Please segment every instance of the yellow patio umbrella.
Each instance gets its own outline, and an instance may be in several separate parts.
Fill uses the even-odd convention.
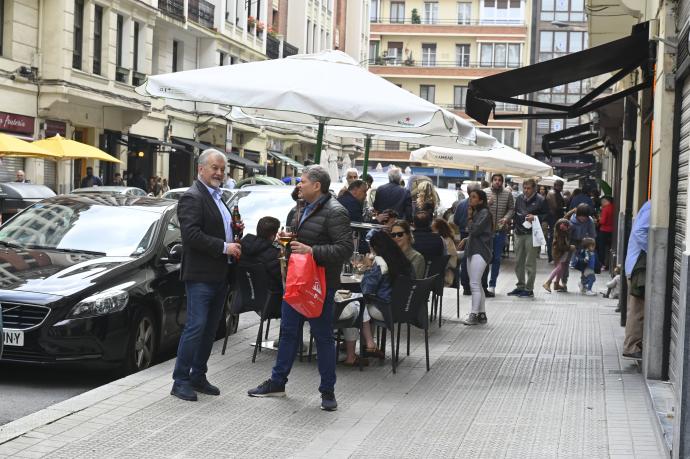
[[[11,135],[0,133],[0,157],[8,156],[34,158],[38,158],[56,160],[61,159],[61,156],[37,145],[20,139]]]
[[[33,142],[33,144],[51,152],[59,155],[59,159],[90,159],[110,162],[121,163],[121,161],[95,147],[79,142],[61,137],[59,134],[53,137]]]

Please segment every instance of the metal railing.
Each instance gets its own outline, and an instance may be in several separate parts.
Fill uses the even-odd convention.
[[[511,112],[520,110],[520,106],[514,104],[510,104],[506,103],[496,102],[496,112]],[[441,107],[451,110],[465,110],[466,106],[467,105],[463,102],[455,104],[435,104]]]
[[[422,17],[419,22],[413,22],[412,18],[387,17],[381,17],[377,18],[370,18],[370,24],[392,24],[397,25],[401,24],[414,25],[437,25],[478,26],[496,26],[519,27],[523,27],[527,24],[522,19],[518,20],[484,19],[439,18],[435,18],[426,20]]]
[[[521,66],[521,62],[516,64],[504,65],[500,65],[492,63],[489,65],[478,62],[441,61],[437,60],[429,61],[408,58],[404,59],[401,58],[393,59],[389,57],[379,56],[368,60],[369,66],[396,66],[440,68],[471,68],[469,69],[484,68],[488,69],[497,68],[517,68]]]
[[[158,0],[158,8],[165,14],[177,19],[184,21],[185,18],[184,13],[184,0]]]
[[[205,0],[188,0],[188,20],[195,22],[204,27],[210,28],[214,28],[214,13],[215,5]]]
[[[266,54],[269,59],[276,59],[280,58],[280,40],[267,34]]]
[[[285,41],[283,43],[283,56],[281,57],[287,57],[293,55],[295,55],[299,53],[299,48]]]

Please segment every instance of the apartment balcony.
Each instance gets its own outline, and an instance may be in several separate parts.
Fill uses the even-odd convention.
[[[283,56],[281,57],[287,57],[293,55],[295,55],[299,53],[299,48],[287,42],[283,42]]]
[[[278,59],[282,57],[287,57],[291,55],[298,54],[298,48],[292,45],[285,41],[271,35],[267,35],[266,54],[269,59]]]
[[[188,0],[188,18],[189,20],[207,28],[214,28],[214,13],[215,5],[205,0]]]
[[[427,21],[422,20],[416,24],[407,18],[402,19],[396,18],[379,18],[370,22],[371,34],[394,34],[399,33],[421,35],[470,35],[527,36],[528,28],[524,20],[460,20],[456,18],[450,19],[438,19]]]
[[[408,58],[404,60],[400,59],[392,59],[388,57],[377,57],[369,60],[369,70],[377,75],[394,76],[421,78],[428,77],[432,78],[443,77],[479,78],[496,74],[521,66],[521,64],[509,65],[484,64],[473,62],[466,62],[461,64],[456,61],[428,61],[412,59]]]
[[[181,21],[185,21],[184,8],[184,0],[158,0],[158,8],[165,14],[171,17]]]

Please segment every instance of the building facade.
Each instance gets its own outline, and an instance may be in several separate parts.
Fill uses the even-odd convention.
[[[523,0],[472,0],[460,1],[442,0],[434,1],[412,0],[370,0],[370,12],[371,32],[369,52],[369,67],[370,71],[419,96],[464,117],[465,99],[469,81],[529,64],[530,39],[531,2]],[[501,120],[491,122],[488,127],[481,126],[481,130],[492,135],[505,144],[526,153],[527,137],[527,125],[525,121]],[[408,159],[410,146],[396,142],[373,142],[372,161],[389,162],[405,166]],[[519,110],[517,106],[509,104],[499,104],[496,111],[511,112]]]
[[[535,0],[533,4],[531,30],[532,38],[530,56],[531,63],[542,62],[569,54],[581,51],[588,47],[587,18],[585,10],[584,0]],[[526,150],[532,156],[543,157],[542,146],[542,139],[545,134],[576,126],[586,120],[578,118],[553,118],[555,119],[529,120]],[[575,82],[539,92],[536,99],[542,102],[561,104],[570,104],[576,102],[589,91],[587,85],[580,82]]]
[[[60,193],[77,187],[88,165],[109,184],[117,172],[125,178],[138,174],[168,178],[171,187],[188,185],[196,175],[195,158],[204,147],[212,146],[228,153],[232,173],[238,178],[251,169],[265,171],[276,177],[296,173],[297,165],[313,157],[315,140],[308,136],[286,136],[253,126],[228,122],[225,117],[230,108],[211,104],[154,99],[138,95],[133,88],[143,83],[148,75],[285,57],[302,52],[316,52],[333,48],[334,1],[244,0],[3,0],[0,4],[3,19],[0,52],[0,93],[2,97],[0,131],[32,140],[58,134],[96,146],[120,160],[121,164],[92,161],[44,161],[37,159],[3,158],[0,180],[12,180],[17,169],[25,169],[29,180],[48,185]],[[340,143],[330,142],[326,146],[340,152]],[[360,50],[355,46],[356,58],[360,58]]]

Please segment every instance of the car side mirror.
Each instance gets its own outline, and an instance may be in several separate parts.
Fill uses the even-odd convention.
[[[182,258],[183,246],[179,244],[175,244],[170,248],[169,253],[167,258],[161,258],[162,263],[173,264],[180,263]]]

